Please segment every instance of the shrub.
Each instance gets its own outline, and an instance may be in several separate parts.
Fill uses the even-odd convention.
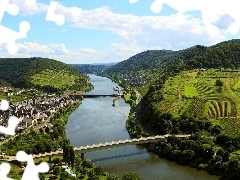
[[[217,79],[215,83],[216,86],[223,86],[223,82],[219,79]]]

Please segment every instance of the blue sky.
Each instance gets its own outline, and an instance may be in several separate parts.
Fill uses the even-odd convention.
[[[196,45],[200,45],[209,46],[227,40],[239,38],[239,32],[232,33],[227,29],[231,23],[236,22],[238,23],[238,19],[233,18],[238,11],[234,14],[234,7],[239,3],[234,0],[229,0],[233,3],[228,6],[222,3],[212,14],[207,15],[212,9],[207,8],[207,4],[198,4],[199,0],[177,0],[178,2],[189,3],[189,8],[186,6],[181,6],[172,0],[131,0],[135,2],[130,4],[130,0],[60,0],[56,1],[58,4],[54,12],[57,15],[62,15],[65,19],[64,24],[59,26],[53,21],[46,21],[46,17],[51,0],[36,0],[35,6],[30,6],[25,3],[26,0],[9,0],[10,3],[19,5],[19,13],[15,16],[5,12],[0,25],[19,32],[19,24],[23,21],[28,21],[31,27],[27,33],[27,37],[16,40],[18,51],[16,54],[9,54],[5,43],[0,44],[0,57],[41,57],[52,58],[70,64],[83,64],[109,62],[119,62],[127,59],[136,54],[146,50],[164,49],[177,50],[184,49]],[[212,24],[220,30],[218,34],[207,26],[208,22],[204,21],[204,17],[202,13],[207,17],[212,20]],[[157,1],[162,4],[162,9],[155,13],[151,7],[152,3]],[[177,13],[183,10],[184,14],[185,22],[181,23],[177,23]],[[76,7],[79,13],[72,12],[72,7]],[[212,2],[220,2],[225,0],[212,0]],[[230,11],[233,14],[229,15]]]

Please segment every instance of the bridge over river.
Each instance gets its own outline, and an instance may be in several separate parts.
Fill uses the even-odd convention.
[[[81,158],[84,159],[84,153],[94,151],[99,150],[116,147],[131,145],[138,144],[151,143],[151,148],[155,148],[155,143],[160,141],[167,140],[168,136],[172,136],[167,134],[168,135],[160,135],[147,137],[143,137],[136,139],[136,138],[109,142],[97,144],[89,145],[85,146],[77,147],[74,148],[74,151],[79,154],[81,153]],[[55,155],[61,155],[63,154],[63,150],[59,150],[57,151],[41,154],[32,154],[33,158],[49,157]],[[16,160],[16,156],[7,156],[7,159],[3,159],[7,161],[12,161]],[[190,136],[192,135],[186,134],[182,135],[175,135],[175,137],[181,138],[185,138]]]
[[[119,95],[115,94],[83,94],[82,97],[85,98],[92,98],[105,97],[116,97]]]

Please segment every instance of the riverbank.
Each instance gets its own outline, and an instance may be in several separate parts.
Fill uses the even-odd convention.
[[[65,107],[59,109],[49,121],[55,126],[52,132],[38,132],[32,131],[28,134],[16,137],[16,139],[12,140],[1,146],[2,150],[6,149],[11,150],[11,154],[15,154],[20,150],[24,149],[26,153],[31,154],[39,154],[35,152],[43,153],[47,152],[56,151],[58,148],[62,149],[63,142],[68,141],[65,131],[65,126],[68,121],[69,115],[80,106],[82,102],[78,100],[70,104]],[[81,179],[102,178],[119,179],[116,175],[108,173],[102,170],[102,168],[96,166],[89,160],[82,161],[77,154],[74,161],[74,166],[71,171],[76,175],[76,177]],[[50,167],[50,172],[46,173],[40,175],[41,178],[59,177],[64,177],[65,180],[69,178],[74,179],[74,178],[65,172],[61,166],[64,165],[64,156],[52,156],[49,158],[44,158],[34,159],[35,163],[40,163],[42,160],[48,163]],[[18,161],[14,161],[10,163],[13,168],[9,175],[9,177],[16,179],[21,179],[21,174],[25,171],[21,168],[22,164]],[[4,159],[0,161],[5,162]]]
[[[146,133],[143,130],[142,126],[138,123],[137,116],[137,112],[138,112],[141,99],[141,94],[134,89],[132,88],[127,88],[129,89],[125,89],[125,93],[124,98],[126,103],[129,103],[131,108],[130,111],[129,115],[126,121],[126,128],[128,132],[131,137],[131,138],[135,138],[146,137],[150,135]]]
[[[71,145],[77,147],[102,143],[127,139],[131,139],[127,130],[125,127],[127,118],[130,111],[130,106],[122,98],[116,101],[117,108],[112,108],[112,98],[108,97],[103,97],[99,98],[85,98],[79,109],[78,107],[69,117],[66,127],[67,138],[70,139]],[[177,165],[177,164],[158,157],[158,156],[148,151],[140,146],[132,145],[119,147],[85,153],[85,158],[92,160],[96,166],[100,166],[107,172],[116,174],[119,177],[123,177],[124,173],[131,171],[136,172],[141,176],[143,180],[156,179],[164,179],[168,180],[173,179],[184,180],[189,179],[200,180],[204,179],[213,180],[217,180],[216,176],[212,176],[203,171],[199,171],[190,167]],[[110,94],[114,92],[112,88],[120,85],[113,83],[110,79],[93,75],[89,75],[91,78],[91,82],[95,87],[91,94]]]
[[[187,165],[193,168],[197,168],[199,170],[204,170],[208,172],[212,173],[207,166],[207,164],[200,164],[200,166],[199,167],[199,162],[203,162],[207,163],[207,161],[202,161],[209,156],[211,156],[211,152],[210,155],[209,153],[212,149],[208,149],[201,150],[206,152],[202,154],[202,159],[200,159],[194,160],[195,153],[186,144],[189,144],[193,139],[202,143],[203,143],[205,139],[203,137],[199,138],[196,134],[193,138],[188,138],[181,140],[179,140],[173,136],[170,136],[167,141],[160,142],[155,145],[155,150],[151,150],[154,154],[158,155],[160,158],[164,158],[168,160],[179,164],[180,165]],[[146,136],[150,136],[150,134],[146,132],[143,128],[139,123],[137,118],[141,100],[140,98],[137,98],[136,103],[135,105],[131,105],[131,110],[129,114],[128,118],[126,122],[126,127],[129,133],[132,138],[138,138]],[[174,150],[171,146],[183,146],[184,148],[182,151],[178,150]],[[151,146],[146,144],[143,146],[148,149]],[[174,153],[178,153],[174,155],[170,155]],[[131,95],[127,96],[131,98]],[[194,153],[192,156],[190,153]],[[217,174],[215,175],[219,175],[221,174]]]

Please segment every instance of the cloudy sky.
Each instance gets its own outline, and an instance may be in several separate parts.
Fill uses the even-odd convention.
[[[230,31],[228,28],[235,22],[239,22],[234,17],[238,11],[234,11],[234,7],[236,7],[235,0],[230,0],[233,4],[219,6],[212,14],[208,14],[213,9],[205,8],[210,6],[205,4],[195,3],[200,0],[177,0],[181,4],[173,2],[174,0],[72,0],[60,0],[56,1],[44,0],[36,0],[35,4],[29,2],[35,2],[31,0],[9,0],[10,3],[15,4],[19,7],[19,11],[17,15],[13,15],[9,12],[5,12],[1,18],[1,7],[0,10],[0,38],[4,39],[4,35],[6,28],[11,29],[13,34],[19,32],[19,26],[22,21],[27,21],[30,25],[30,29],[27,33],[27,37],[16,39],[18,50],[16,54],[9,54],[7,44],[0,40],[0,57],[41,57],[52,58],[70,64],[84,64],[110,62],[117,62],[125,60],[138,53],[147,50],[165,49],[176,50],[184,49],[196,45],[200,45],[209,46],[227,40],[239,38],[238,27]],[[182,22],[178,21],[177,15],[181,10],[184,12],[183,17],[186,21]],[[220,30],[219,34],[209,27],[214,27]],[[192,1],[188,8],[183,4]],[[211,21],[211,26],[207,25],[207,20]],[[8,34],[6,37],[14,37]],[[55,9],[52,5],[56,5]],[[230,11],[233,14],[229,15]],[[21,38],[23,36],[19,33]],[[166,4],[162,2],[166,1]]]

